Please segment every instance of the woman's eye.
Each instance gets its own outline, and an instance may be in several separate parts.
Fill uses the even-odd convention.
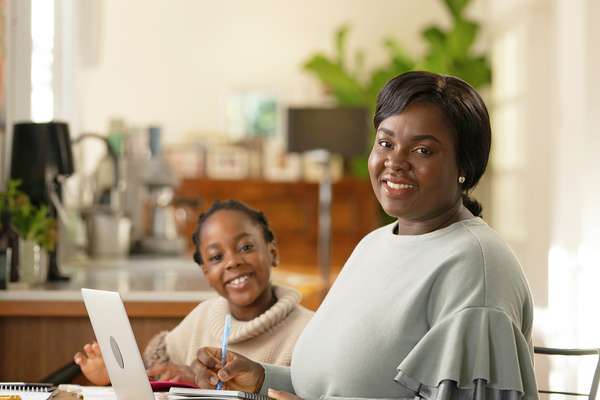
[[[386,140],[378,140],[378,145],[385,148],[392,148],[392,143]]]
[[[426,155],[431,155],[432,153],[432,152],[429,148],[425,147],[418,147],[418,148],[414,150],[419,154]]]
[[[253,249],[254,245],[249,243],[247,244],[243,244],[240,249],[243,252],[247,252]]]

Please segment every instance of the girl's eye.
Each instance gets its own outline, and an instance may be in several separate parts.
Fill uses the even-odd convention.
[[[254,245],[249,243],[247,244],[243,244],[240,249],[243,252],[247,252],[252,250],[254,246],[252,246]]]
[[[221,254],[215,254],[208,257],[208,261],[211,263],[217,263],[221,261],[223,257],[222,256]]]
[[[414,150],[419,154],[426,155],[431,155],[432,153],[432,152],[429,148],[425,147],[418,147],[418,148]]]
[[[386,140],[381,139],[379,140],[378,141],[378,145],[385,148],[392,148],[392,143]]]

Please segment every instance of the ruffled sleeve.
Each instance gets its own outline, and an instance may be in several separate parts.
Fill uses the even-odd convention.
[[[523,334],[503,311],[487,307],[471,307],[452,314],[435,324],[409,353],[397,368],[396,381],[428,400],[481,399],[538,399],[537,390],[533,369],[532,350]]]

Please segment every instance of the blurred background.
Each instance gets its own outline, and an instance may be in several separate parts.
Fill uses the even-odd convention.
[[[10,181],[14,123],[64,121],[69,127],[75,169],[60,181],[58,260],[65,265],[155,252],[182,256],[191,250],[188,238],[198,213],[217,198],[239,198],[265,211],[281,241],[283,263],[296,273],[316,273],[319,211],[319,185],[327,175],[333,182],[330,266],[334,275],[362,235],[385,222],[373,197],[364,169],[373,131],[370,121],[376,93],[388,79],[410,69],[423,69],[460,76],[478,89],[487,103],[494,125],[491,163],[475,195],[484,205],[484,219],[506,239],[521,261],[536,301],[536,343],[566,347],[599,347],[600,325],[595,308],[600,302],[600,160],[600,67],[600,2],[593,0],[377,0],[280,1],[127,0],[5,0],[0,2],[3,41],[1,79],[2,103],[2,188]],[[578,380],[576,368],[553,378]],[[331,152],[325,167],[313,148]],[[342,121],[358,121],[345,127]]]

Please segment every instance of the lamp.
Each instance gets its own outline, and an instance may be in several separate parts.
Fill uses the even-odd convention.
[[[23,122],[14,125],[13,134],[10,178],[21,180],[21,190],[27,194],[34,205],[47,205],[51,216],[57,217],[57,208],[62,200],[62,180],[74,172],[71,144],[68,125],[62,122],[49,122],[43,123]],[[56,248],[49,253],[48,281],[66,280],[69,278],[61,275],[57,260],[57,250]]]
[[[347,107],[325,108],[309,107],[311,108],[289,108],[287,118],[287,140],[289,152],[297,152],[314,151],[323,171],[319,184],[319,217],[318,248],[318,263],[326,289],[329,287],[329,281],[331,257],[331,224],[332,180],[330,170],[330,157],[333,152],[348,158],[366,154],[368,143],[368,110],[361,107]]]

